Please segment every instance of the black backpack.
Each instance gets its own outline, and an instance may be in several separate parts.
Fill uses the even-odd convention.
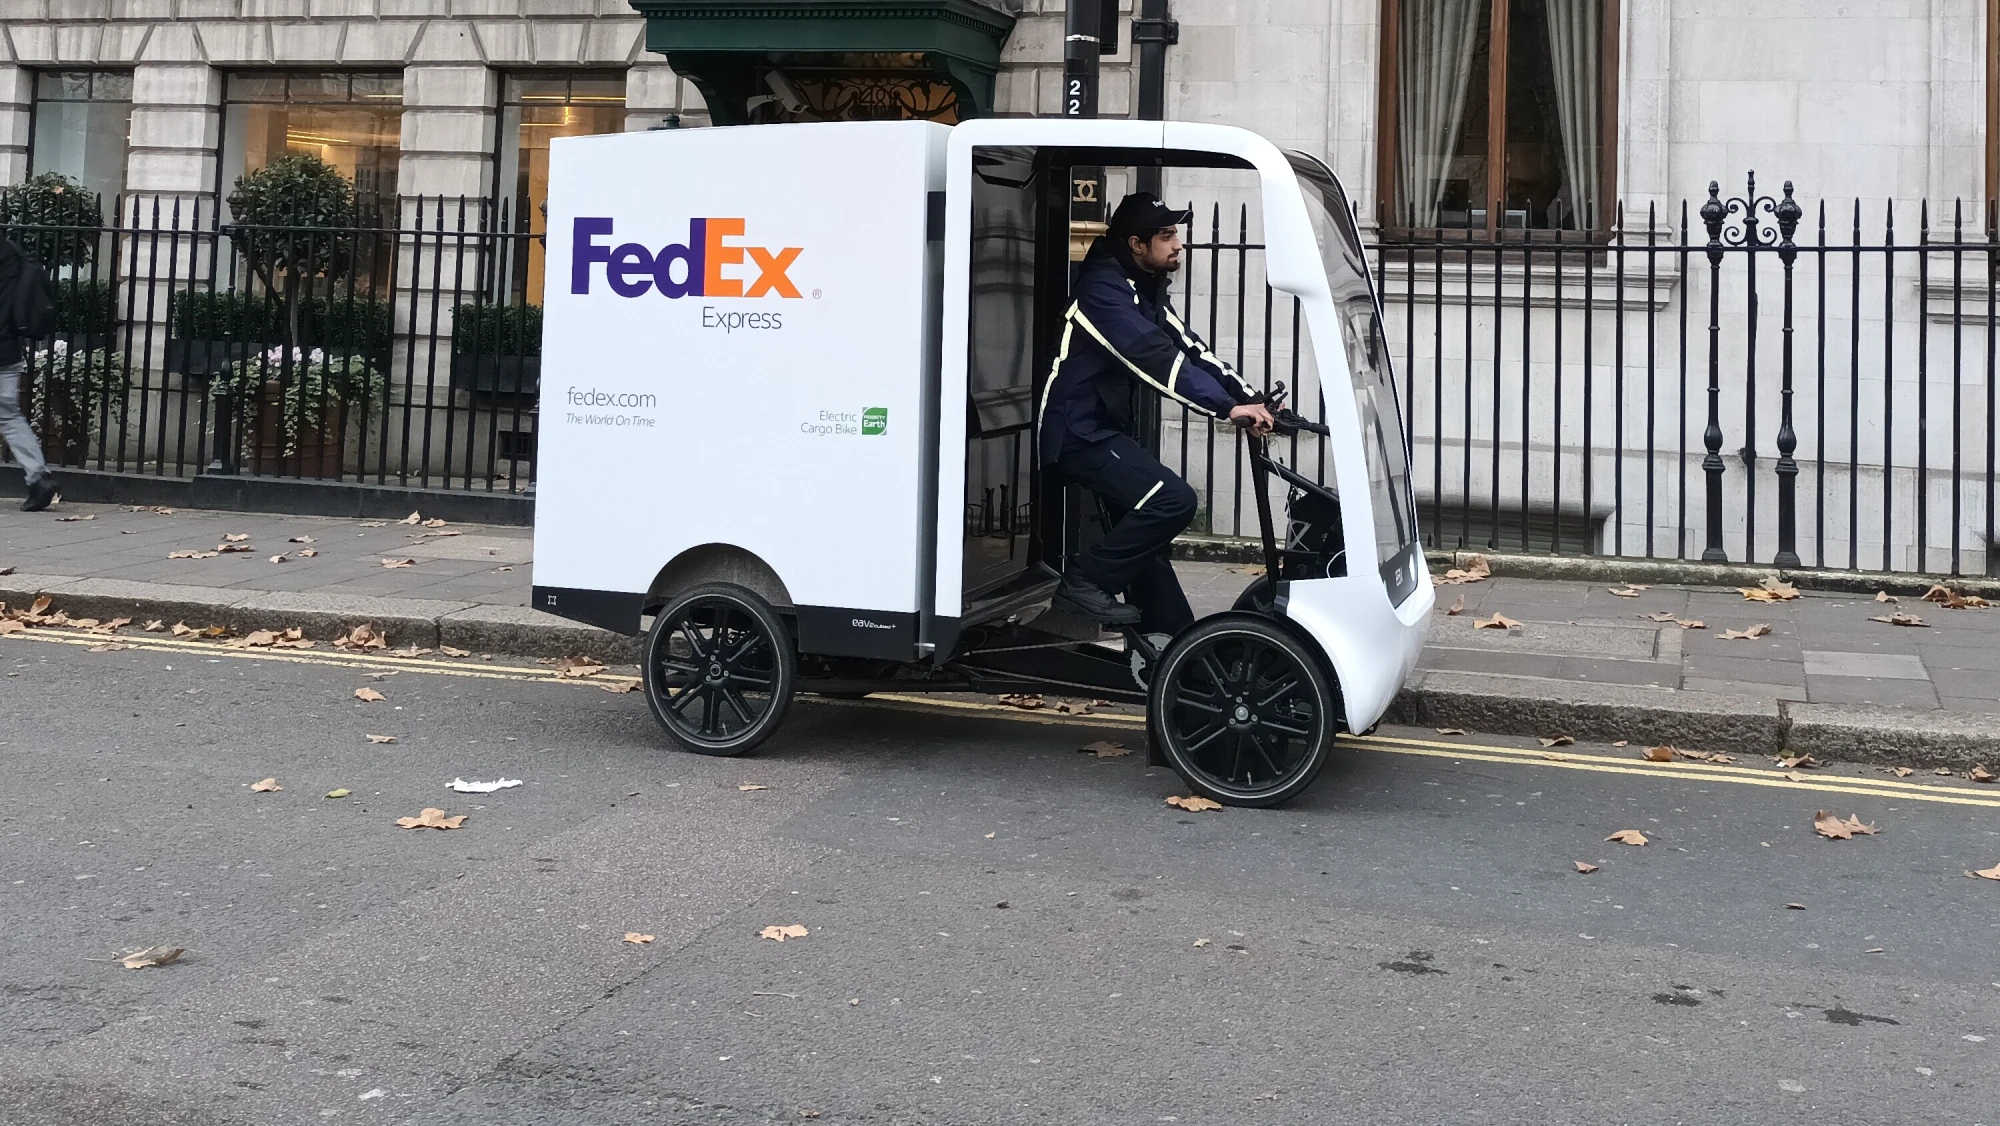
[[[4,317],[4,325],[0,325],[0,335],[23,341],[37,341],[49,337],[55,330],[57,322],[56,286],[40,262],[18,255],[11,292],[0,292],[0,317]]]

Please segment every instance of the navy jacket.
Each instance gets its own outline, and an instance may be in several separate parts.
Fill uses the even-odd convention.
[[[1161,277],[1137,269],[1114,241],[1101,236],[1091,247],[1077,279],[1074,299],[1065,317],[1057,359],[1040,408],[1039,463],[1052,464],[1066,452],[1131,431],[1125,403],[1133,380],[1202,414],[1224,418],[1237,405],[1250,401],[1255,392],[1178,318],[1161,286]]]

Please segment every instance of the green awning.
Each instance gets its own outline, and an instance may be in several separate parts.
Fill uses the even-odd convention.
[[[646,48],[661,55],[703,93],[715,124],[742,124],[754,121],[916,117],[950,121],[992,114],[1000,51],[1016,20],[997,0],[629,0],[647,20]]]

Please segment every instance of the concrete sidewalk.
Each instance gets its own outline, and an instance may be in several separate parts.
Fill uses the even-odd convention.
[[[1751,753],[1810,752],[1821,757],[1904,765],[2000,766],[2000,608],[1951,610],[1907,596],[1892,606],[1861,594],[1804,590],[1796,601],[1752,603],[1732,588],[1657,585],[1620,597],[1604,582],[1502,576],[1443,588],[1424,660],[1389,717],[1397,722]],[[297,626],[319,639],[365,621],[387,632],[393,644],[544,656],[584,653],[621,664],[636,659],[636,641],[528,610],[532,536],[525,528],[454,524],[436,528],[384,521],[66,504],[47,514],[0,513],[0,599],[18,606],[45,592],[73,616],[153,618],[246,629]],[[1255,570],[1225,563],[1179,563],[1197,613],[1226,609]],[[1870,620],[1897,611],[1922,617],[1925,627],[1903,627]],[[1755,639],[1725,640],[1722,634],[1760,624],[1771,631]],[[240,544],[251,548],[202,558],[168,558]],[[1520,624],[1506,629],[1475,628],[1498,613]],[[1645,583],[1649,564],[1634,561],[1628,578]],[[1462,613],[1447,613],[1462,593]]]

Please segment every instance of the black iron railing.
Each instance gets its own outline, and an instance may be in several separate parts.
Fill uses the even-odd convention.
[[[1996,265],[1995,216],[1955,203],[1942,219],[1928,204],[1799,201],[1792,184],[1761,194],[1753,177],[1742,196],[1725,196],[1717,184],[1700,204],[1620,212],[1608,233],[1522,229],[1496,243],[1443,230],[1371,245],[1386,345],[1394,359],[1424,541],[1432,547],[1556,554],[1594,554],[1956,574],[1996,572]],[[1296,303],[1266,287],[1247,208],[1203,208],[1175,296],[1219,352],[1253,379],[1318,391],[1312,349],[1300,343]],[[1209,498],[1201,531],[1244,534],[1246,480],[1233,434],[1169,411],[1164,455]]]
[[[540,238],[515,216],[482,200],[429,198],[374,205],[363,202],[338,221],[252,227],[231,223],[206,202],[157,198],[121,201],[104,222],[48,223],[0,209],[0,232],[52,265],[61,297],[58,332],[31,352],[30,406],[51,465],[153,475],[240,474],[433,488],[523,492],[532,488],[540,356],[540,310],[526,299],[540,266]],[[318,263],[310,277],[286,270],[287,262]]]

